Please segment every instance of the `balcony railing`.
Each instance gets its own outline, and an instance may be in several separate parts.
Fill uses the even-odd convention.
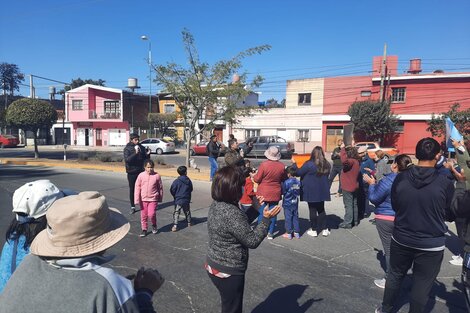
[[[121,117],[121,113],[119,112],[112,112],[114,113],[108,112],[102,112],[91,110],[89,112],[89,119],[120,119]]]

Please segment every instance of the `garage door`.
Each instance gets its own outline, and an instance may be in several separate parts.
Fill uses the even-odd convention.
[[[109,142],[109,146],[122,146],[126,145],[126,130],[124,129],[109,129],[108,132]]]

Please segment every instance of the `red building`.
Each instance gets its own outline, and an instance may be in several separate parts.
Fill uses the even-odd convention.
[[[342,137],[342,126],[350,121],[347,113],[349,106],[356,101],[379,100],[382,89],[384,99],[390,100],[392,112],[400,118],[400,124],[397,136],[391,141],[382,143],[384,146],[389,145],[397,147],[401,153],[413,154],[416,143],[419,139],[431,135],[427,130],[427,121],[431,119],[433,113],[437,114],[448,111],[454,103],[459,103],[462,109],[470,108],[470,73],[460,73],[437,71],[430,73],[421,74],[421,59],[414,59],[410,61],[410,67],[406,74],[398,74],[398,56],[387,56],[386,61],[382,66],[382,57],[374,57],[373,61],[372,76],[337,77],[324,79],[324,90],[322,128],[322,143],[327,151],[331,151],[337,139]]]

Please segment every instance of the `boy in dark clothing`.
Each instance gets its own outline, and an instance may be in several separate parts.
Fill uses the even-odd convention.
[[[129,191],[131,209],[130,210],[131,214],[135,213],[134,191],[137,178],[140,173],[144,171],[144,161],[150,158],[150,150],[147,149],[139,143],[139,135],[135,133],[130,133],[130,141],[125,147],[123,151],[125,165],[129,187],[130,193]]]
[[[416,144],[416,155],[418,165],[398,174],[392,186],[391,195],[392,208],[396,212],[392,237],[390,256],[390,269],[386,282],[382,305],[376,312],[391,312],[400,291],[401,284],[409,269],[413,269],[410,297],[410,312],[423,312],[428,301],[428,297],[434,281],[440,270],[445,247],[445,234],[447,230],[445,219],[450,217],[450,208],[454,192],[454,183],[439,173],[435,165],[440,156],[440,144],[432,138],[423,138]]]
[[[293,167],[286,168],[288,179],[282,183],[283,204],[285,219],[285,226],[286,232],[283,237],[288,239],[292,239],[292,231],[296,239],[300,238],[300,229],[298,215],[298,206],[300,191],[301,182],[294,176],[296,171]]]
[[[183,209],[188,226],[191,226],[191,214],[190,210],[191,194],[193,190],[193,186],[191,181],[187,175],[187,166],[181,166],[176,170],[180,176],[173,182],[170,188],[170,192],[174,198],[174,204],[175,204],[173,217],[174,219],[174,224],[171,230],[174,232],[178,230],[178,222],[181,209]]]

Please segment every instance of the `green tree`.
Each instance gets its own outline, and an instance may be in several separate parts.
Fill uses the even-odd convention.
[[[57,120],[57,112],[51,104],[45,101],[36,99],[24,98],[15,101],[10,104],[6,112],[6,122],[10,125],[33,133],[34,143],[35,158],[39,158],[39,155],[37,145],[37,133],[40,128],[50,128]]]
[[[351,118],[351,121],[354,125],[354,130],[356,134],[359,134],[365,137],[369,140],[376,141],[381,141],[385,135],[394,133],[398,125],[398,118],[391,112],[390,103],[386,102],[360,101],[362,102],[355,102],[348,108],[348,114]]]
[[[100,79],[96,80],[90,79],[86,79],[84,80],[79,77],[80,78],[72,79],[70,84],[65,86],[65,90],[63,89],[58,92],[58,94],[63,94],[67,91],[77,88],[86,84],[90,84],[100,86],[105,86],[105,80]]]
[[[170,63],[163,65],[154,65],[153,68],[156,73],[156,82],[162,86],[164,91],[172,94],[178,106],[183,117],[183,121],[187,143],[186,156],[186,164],[189,165],[189,153],[190,143],[197,135],[214,128],[216,122],[221,121],[231,124],[235,124],[240,116],[249,116],[257,107],[248,107],[240,105],[252,89],[259,86],[263,80],[262,76],[256,75],[250,84],[247,83],[247,72],[239,73],[242,69],[242,61],[247,57],[259,54],[270,49],[269,44],[248,49],[239,53],[231,59],[221,60],[212,65],[200,61],[193,36],[186,28],[182,32],[182,39],[188,62],[187,66]],[[197,129],[200,120],[204,120],[202,128]]]
[[[443,112],[439,114],[432,114],[432,117],[430,121],[428,121],[428,126],[427,130],[434,136],[440,137],[444,137],[446,132],[445,119],[447,116],[451,119],[455,126],[464,137],[465,142],[466,141],[470,140],[470,108],[463,110],[460,109],[461,107],[459,103],[454,103],[447,112]]]
[[[4,95],[8,95],[13,96],[15,91],[19,91],[19,86],[24,80],[24,74],[20,72],[19,68],[16,64],[12,64],[3,62],[4,63],[0,63],[0,84]]]
[[[160,136],[164,137],[165,136],[170,136],[170,137],[174,135],[174,128],[173,130],[174,123],[177,119],[177,114],[175,113],[150,113],[148,116],[148,121],[152,124],[152,128],[157,128],[157,132]]]

